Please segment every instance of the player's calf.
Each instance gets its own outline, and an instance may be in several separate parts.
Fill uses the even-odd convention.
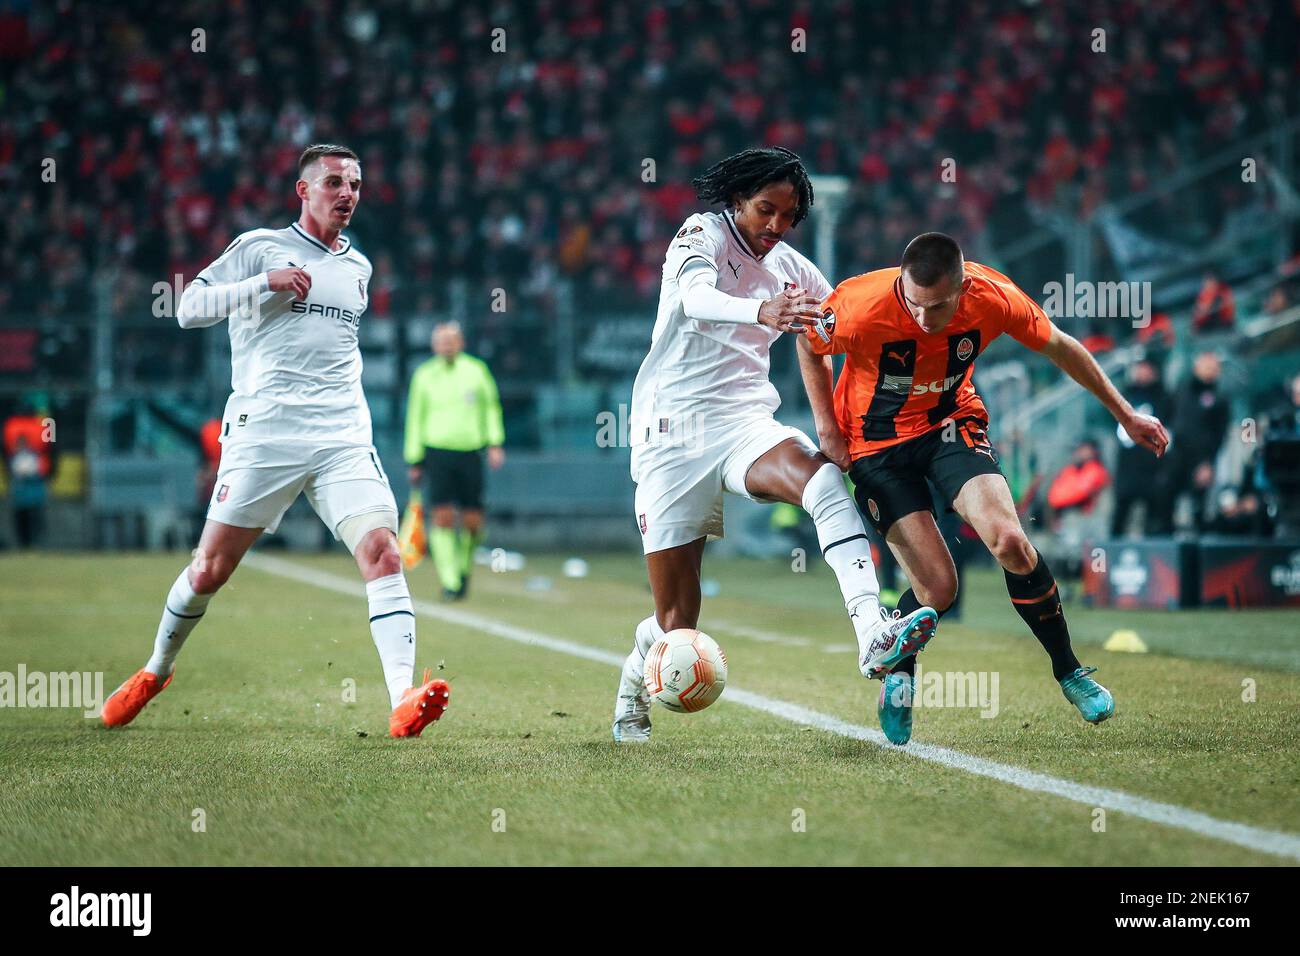
[[[213,581],[209,568],[210,562],[205,561],[200,553],[196,555],[193,565],[183,570],[174,582],[164,602],[164,606],[156,633],[153,651],[143,670],[152,674],[161,680],[166,680],[174,669],[176,657],[190,634],[205,614],[213,592],[200,593],[192,582],[192,578],[201,585],[210,585]]]
[[[1034,634],[1051,659],[1055,680],[1061,681],[1081,666],[1073,652],[1057,584],[1051,571],[1041,553],[1034,549],[1035,561],[1027,574],[1018,574],[1004,568],[1007,589],[1014,608]]]

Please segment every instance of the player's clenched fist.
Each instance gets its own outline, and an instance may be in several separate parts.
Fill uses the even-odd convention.
[[[1138,445],[1151,451],[1158,457],[1162,457],[1169,444],[1170,438],[1168,432],[1158,418],[1135,412],[1132,418],[1123,422],[1123,427],[1132,440]]]
[[[836,427],[825,431],[819,431],[818,436],[820,449],[823,454],[842,471],[847,472],[852,462],[849,454],[847,441],[841,431]]]
[[[815,321],[819,316],[820,299],[807,294],[804,289],[788,289],[763,303],[758,312],[758,323],[785,332],[800,334],[806,331],[805,321]]]
[[[273,292],[293,292],[298,300],[306,300],[311,285],[311,277],[304,269],[294,267],[275,270],[268,273],[268,281],[269,289]]]

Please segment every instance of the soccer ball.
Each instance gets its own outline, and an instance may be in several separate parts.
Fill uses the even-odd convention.
[[[717,700],[725,688],[728,670],[725,654],[713,639],[699,630],[684,628],[668,632],[649,649],[645,666],[645,687],[652,699],[671,711],[682,713],[692,713],[706,708]]]

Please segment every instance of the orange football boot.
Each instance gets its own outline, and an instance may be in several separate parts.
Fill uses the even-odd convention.
[[[390,716],[390,735],[394,737],[419,736],[425,727],[442,716],[449,702],[450,687],[447,681],[440,679],[430,680],[431,669],[426,668],[421,686],[411,688],[403,694],[399,703]]]
[[[104,724],[109,727],[123,726],[129,723],[137,716],[147,703],[170,684],[174,676],[174,670],[163,682],[152,672],[141,669],[125,681],[106,701],[102,710],[102,719]]]

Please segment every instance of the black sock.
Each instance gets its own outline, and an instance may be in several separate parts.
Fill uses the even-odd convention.
[[[905,617],[923,606],[910,586],[899,598],[897,606],[901,616]],[[915,676],[916,659],[917,655],[913,654],[901,662],[893,668],[892,673],[904,673]],[[936,609],[940,619],[950,608]]]
[[[1029,627],[1051,658],[1054,677],[1059,681],[1081,666],[1073,652],[1056,582],[1041,553],[1036,551],[1038,562],[1028,574],[1022,575],[1004,570],[1007,588],[1015,609]]]

